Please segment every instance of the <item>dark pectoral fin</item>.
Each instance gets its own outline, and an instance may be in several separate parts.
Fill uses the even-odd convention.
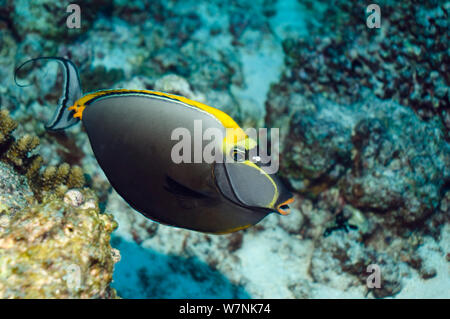
[[[194,190],[183,185],[169,176],[166,175],[166,182],[164,186],[165,189],[169,192],[175,195],[186,198],[201,199],[205,199],[210,198],[210,196],[201,192]]]

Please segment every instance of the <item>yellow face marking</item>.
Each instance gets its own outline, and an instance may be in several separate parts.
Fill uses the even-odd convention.
[[[247,136],[243,130],[240,127],[236,128],[226,128],[226,135],[222,142],[222,152],[228,156],[233,148],[238,147],[249,150],[257,146],[257,142]]]

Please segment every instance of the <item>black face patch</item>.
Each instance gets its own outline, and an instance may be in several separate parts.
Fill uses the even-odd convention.
[[[266,208],[270,205],[276,192],[276,187],[268,177],[267,175],[262,173],[259,169],[253,167],[242,163],[225,163],[225,168],[232,188],[237,198],[246,206]]]
[[[239,205],[243,205],[241,204],[231,188],[230,182],[226,172],[224,164],[220,163],[217,164],[215,164],[214,169],[214,176],[216,184],[223,196],[224,196],[229,200]]]
[[[258,209],[267,209],[273,198],[276,192],[275,186],[265,174],[261,174],[260,170],[257,169],[242,163],[226,163],[222,164],[216,164],[214,172],[215,174],[216,183],[223,195],[232,201],[242,206]]]

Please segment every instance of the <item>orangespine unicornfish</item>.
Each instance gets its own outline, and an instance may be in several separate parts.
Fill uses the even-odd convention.
[[[256,140],[249,137],[229,115],[217,109],[181,96],[148,90],[130,90],[124,89],[102,90],[83,95],[77,69],[71,61],[57,57],[43,57],[27,61],[16,69],[15,80],[19,70],[29,63],[39,60],[57,60],[64,69],[64,86],[57,110],[52,119],[45,127],[49,130],[64,130],[81,120],[88,135],[93,152],[99,164],[114,189],[130,206],[150,219],[167,225],[216,234],[234,232],[256,224],[268,214],[274,212],[284,215],[289,213],[289,204],[294,201],[292,195],[275,174],[267,173],[262,163],[251,161],[245,155],[258,146]],[[204,128],[213,128],[223,133],[224,139],[213,141],[222,154],[215,158],[233,157],[236,161],[190,162],[175,162],[171,155],[177,141],[171,138],[175,128],[183,128],[194,134],[194,126],[199,120]],[[230,131],[234,132],[232,138],[228,136]],[[206,146],[207,141],[202,141],[202,147]]]

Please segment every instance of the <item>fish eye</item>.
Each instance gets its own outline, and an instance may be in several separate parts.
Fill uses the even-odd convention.
[[[246,150],[241,148],[236,147],[231,150],[231,156],[235,162],[242,162],[246,160],[247,151]]]

